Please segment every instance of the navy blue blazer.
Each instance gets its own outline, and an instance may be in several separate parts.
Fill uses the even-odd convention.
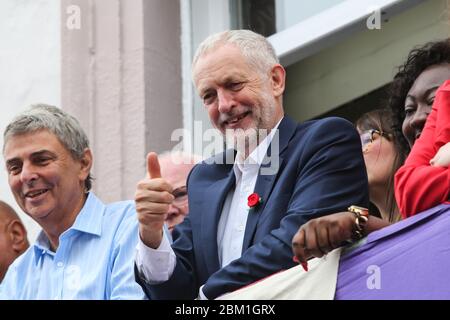
[[[176,228],[173,233],[174,242],[172,246],[177,257],[175,270],[169,280],[161,284],[151,285],[145,282],[136,274],[137,280],[151,299],[195,299],[198,295],[199,287],[203,285],[203,293],[210,299],[232,291],[279,271],[294,266],[291,240],[302,224],[313,218],[346,210],[351,204],[368,207],[368,184],[359,135],[351,123],[341,118],[329,118],[298,124],[285,115],[279,126],[279,169],[276,174],[258,176],[254,191],[262,197],[263,203],[250,211],[246,226],[241,257],[223,268],[219,264],[217,238],[218,223],[226,196],[236,183],[232,162],[224,162],[224,157],[234,157],[234,150],[229,150],[215,157],[215,164],[200,163],[189,174],[188,183],[189,214],[183,223]],[[268,157],[273,150],[269,146]]]

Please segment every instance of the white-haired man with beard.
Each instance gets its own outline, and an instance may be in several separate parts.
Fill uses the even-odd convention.
[[[172,194],[173,188],[161,175],[157,155],[151,152],[147,157],[148,175],[138,185],[135,198],[138,215],[140,241],[137,248],[136,267],[137,280],[152,299],[193,299],[198,297],[212,299],[246,285],[280,270],[295,266],[290,242],[300,226],[310,219],[345,210],[351,205],[368,206],[367,180],[359,136],[351,123],[339,118],[330,118],[298,124],[284,114],[282,97],[285,87],[285,72],[269,42],[262,36],[247,30],[234,30],[212,35],[199,46],[193,62],[193,81],[213,126],[224,135],[231,134],[235,139],[235,146],[194,167],[188,178],[189,215],[173,234],[174,243],[170,246],[163,227],[168,209],[174,198]]]

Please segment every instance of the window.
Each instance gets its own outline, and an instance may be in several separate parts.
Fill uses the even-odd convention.
[[[290,27],[347,0],[323,0],[319,1],[301,0],[231,0],[231,9],[233,22],[232,23],[233,27],[243,29],[249,29],[259,33],[267,37]]]
[[[230,3],[230,7],[232,15],[232,27],[238,29],[249,29],[267,37],[275,33],[276,33],[276,17],[275,4],[276,0],[232,0]]]

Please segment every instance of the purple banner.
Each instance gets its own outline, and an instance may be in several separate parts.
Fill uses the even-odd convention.
[[[450,299],[450,204],[443,204],[371,234],[367,238],[367,242],[361,246],[341,256],[335,299]]]

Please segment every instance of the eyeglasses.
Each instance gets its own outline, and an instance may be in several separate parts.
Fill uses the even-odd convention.
[[[187,193],[187,188],[186,186],[182,186],[182,187],[177,188],[174,190],[173,190],[172,194],[174,197],[173,205],[182,205],[187,199],[188,194]]]
[[[378,137],[382,136],[386,137],[389,135],[385,133],[375,129],[371,129],[373,130],[367,130],[360,134],[361,143],[363,148],[370,143],[373,143]]]

